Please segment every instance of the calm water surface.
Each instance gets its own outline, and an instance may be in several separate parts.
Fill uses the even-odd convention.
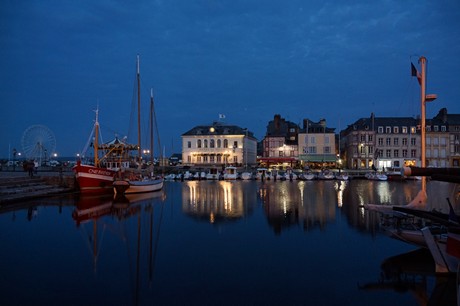
[[[0,305],[386,305],[425,305],[430,302],[455,305],[455,289],[450,278],[434,277],[429,271],[432,266],[429,256],[420,253],[408,255],[409,260],[402,260],[402,255],[417,248],[389,238],[379,231],[378,216],[359,207],[364,203],[401,204],[409,202],[420,188],[420,182],[377,182],[358,180],[348,182],[326,181],[300,182],[213,181],[167,182],[162,192],[121,201],[110,198],[80,197],[71,196],[43,199],[0,208]],[[446,197],[451,196],[458,212],[460,205],[454,198],[455,186],[447,183],[428,182],[429,207],[446,211]]]

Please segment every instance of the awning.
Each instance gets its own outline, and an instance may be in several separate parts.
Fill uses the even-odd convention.
[[[307,162],[335,162],[337,161],[337,157],[335,155],[331,154],[301,154],[298,159]]]

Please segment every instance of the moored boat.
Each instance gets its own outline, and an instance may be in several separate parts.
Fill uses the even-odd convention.
[[[89,137],[86,147],[88,147],[91,142],[94,149],[94,159],[85,164],[80,160],[78,160],[76,165],[71,169],[74,171],[78,187],[81,193],[86,194],[109,194],[113,193],[113,189],[112,185],[115,176],[118,170],[123,167],[128,167],[129,163],[129,158],[126,153],[127,150],[131,149],[130,146],[123,141],[116,138],[110,142],[99,145],[99,133],[98,110],[95,110],[96,117],[92,132]],[[85,156],[83,152],[81,156]]]
[[[224,179],[227,180],[236,180],[238,175],[237,170],[237,168],[233,166],[227,166],[225,169],[224,175]]]

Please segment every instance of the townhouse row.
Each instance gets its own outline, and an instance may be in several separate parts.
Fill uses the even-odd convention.
[[[376,117],[373,113],[367,118],[361,118],[336,134],[335,128],[328,127],[325,118],[316,122],[305,118],[301,126],[287,120],[276,114],[272,120],[268,122],[264,138],[258,141],[249,129],[216,121],[209,125],[196,126],[182,135],[182,159],[184,163],[196,166],[233,165],[249,167],[260,166],[286,168],[316,168],[333,167],[353,169],[386,169],[414,165],[421,166],[421,126],[419,118],[403,117]],[[460,167],[460,114],[449,114],[444,107],[434,118],[426,120],[426,165],[430,167]]]

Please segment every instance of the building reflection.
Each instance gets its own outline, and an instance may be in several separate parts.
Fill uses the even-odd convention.
[[[239,182],[225,181],[214,181],[210,182],[202,181],[187,181],[182,184],[182,211],[187,215],[200,220],[211,223],[217,223],[239,219],[253,212],[256,201],[256,192],[255,185],[244,185]]]
[[[346,185],[337,185],[341,182],[329,181],[317,181],[313,182],[305,181],[294,182],[284,181],[282,182],[267,182],[260,185],[258,194],[261,201],[270,226],[272,227],[275,234],[280,234],[285,229],[292,227],[301,227],[304,231],[308,231],[318,227],[324,229],[327,223],[335,220],[336,208],[341,202],[342,195]]]
[[[368,231],[374,234],[378,232],[380,220],[378,213],[365,210],[363,204],[400,205],[406,205],[415,197],[420,190],[422,184],[418,181],[385,182],[362,180],[353,180],[348,183],[348,187],[343,194],[343,202],[342,213],[344,213],[352,226],[362,231]],[[436,210],[441,212],[448,213],[448,207],[446,197],[450,197],[452,204],[457,212],[460,208],[459,198],[455,196],[456,184],[434,181],[430,181],[427,185],[427,191],[428,199],[425,210]]]

